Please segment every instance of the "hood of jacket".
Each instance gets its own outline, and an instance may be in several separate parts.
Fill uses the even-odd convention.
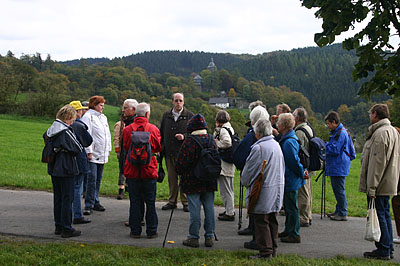
[[[59,119],[56,119],[47,131],[47,135],[48,137],[52,137],[56,135],[62,131],[71,127],[69,126]]]

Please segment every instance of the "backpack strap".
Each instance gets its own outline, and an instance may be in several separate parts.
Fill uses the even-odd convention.
[[[231,131],[228,127],[221,127],[227,130],[231,138],[232,138],[232,134],[233,135]]]
[[[301,128],[299,128],[295,130],[295,132],[299,131],[299,130],[303,132],[303,134],[304,132],[306,136],[309,141],[310,141],[312,137],[310,135],[307,130],[303,127]],[[314,131],[313,134],[315,137]]]
[[[187,136],[191,138],[197,143],[197,144],[200,148],[202,150],[205,148],[203,146],[196,136],[192,135]],[[209,137],[209,141],[208,144],[210,142],[210,138]]]
[[[336,134],[334,139],[336,140],[334,141],[338,141],[339,137],[340,137],[341,131],[344,131],[342,130],[346,131],[347,134],[350,138],[350,135],[347,130],[348,129],[343,128],[339,130]],[[343,151],[350,159],[351,157],[350,155],[349,152],[346,151],[346,147],[344,147]]]

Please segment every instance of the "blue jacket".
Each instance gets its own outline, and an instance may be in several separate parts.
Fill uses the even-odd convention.
[[[352,154],[352,150],[354,150],[352,141],[346,130],[341,123],[340,123],[336,130],[330,132],[331,136],[329,140],[326,144],[326,161],[325,172],[327,176],[348,176],[350,168],[350,157],[353,156],[355,157],[355,154]]]
[[[258,140],[255,138],[255,134],[252,128],[250,127],[248,132],[245,136],[241,141],[235,151],[233,155],[233,162],[238,170],[243,170],[246,162],[246,160],[251,150],[251,146]]]
[[[295,134],[294,130],[291,130],[284,135],[282,135],[279,141],[283,153],[285,164],[285,192],[295,191],[301,188],[305,184],[304,177],[304,169],[301,163],[300,164],[300,159],[298,155],[300,147],[297,136]]]

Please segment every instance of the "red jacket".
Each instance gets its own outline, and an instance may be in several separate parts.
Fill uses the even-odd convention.
[[[136,117],[133,123],[123,129],[123,141],[124,149],[128,152],[131,142],[131,132],[136,131],[139,126],[147,127],[145,125],[149,124],[147,132],[150,132],[150,137],[151,149],[153,154],[157,153],[161,151],[161,137],[159,129],[154,125],[149,123],[147,118],[143,117]],[[149,165],[141,166],[141,178],[146,179],[157,179],[158,175],[158,164],[154,155],[151,160]],[[126,160],[125,161],[124,174],[126,178],[139,178],[139,170],[138,166],[133,165]]]

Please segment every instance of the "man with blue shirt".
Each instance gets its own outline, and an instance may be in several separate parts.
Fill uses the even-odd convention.
[[[326,125],[330,130],[331,135],[329,140],[326,144],[326,159],[325,174],[331,177],[331,184],[337,202],[335,211],[331,213],[327,214],[330,219],[336,221],[347,221],[347,201],[345,189],[345,177],[348,176],[350,168],[350,161],[355,158],[355,152],[352,140],[340,120],[338,112],[331,111],[325,118]]]

